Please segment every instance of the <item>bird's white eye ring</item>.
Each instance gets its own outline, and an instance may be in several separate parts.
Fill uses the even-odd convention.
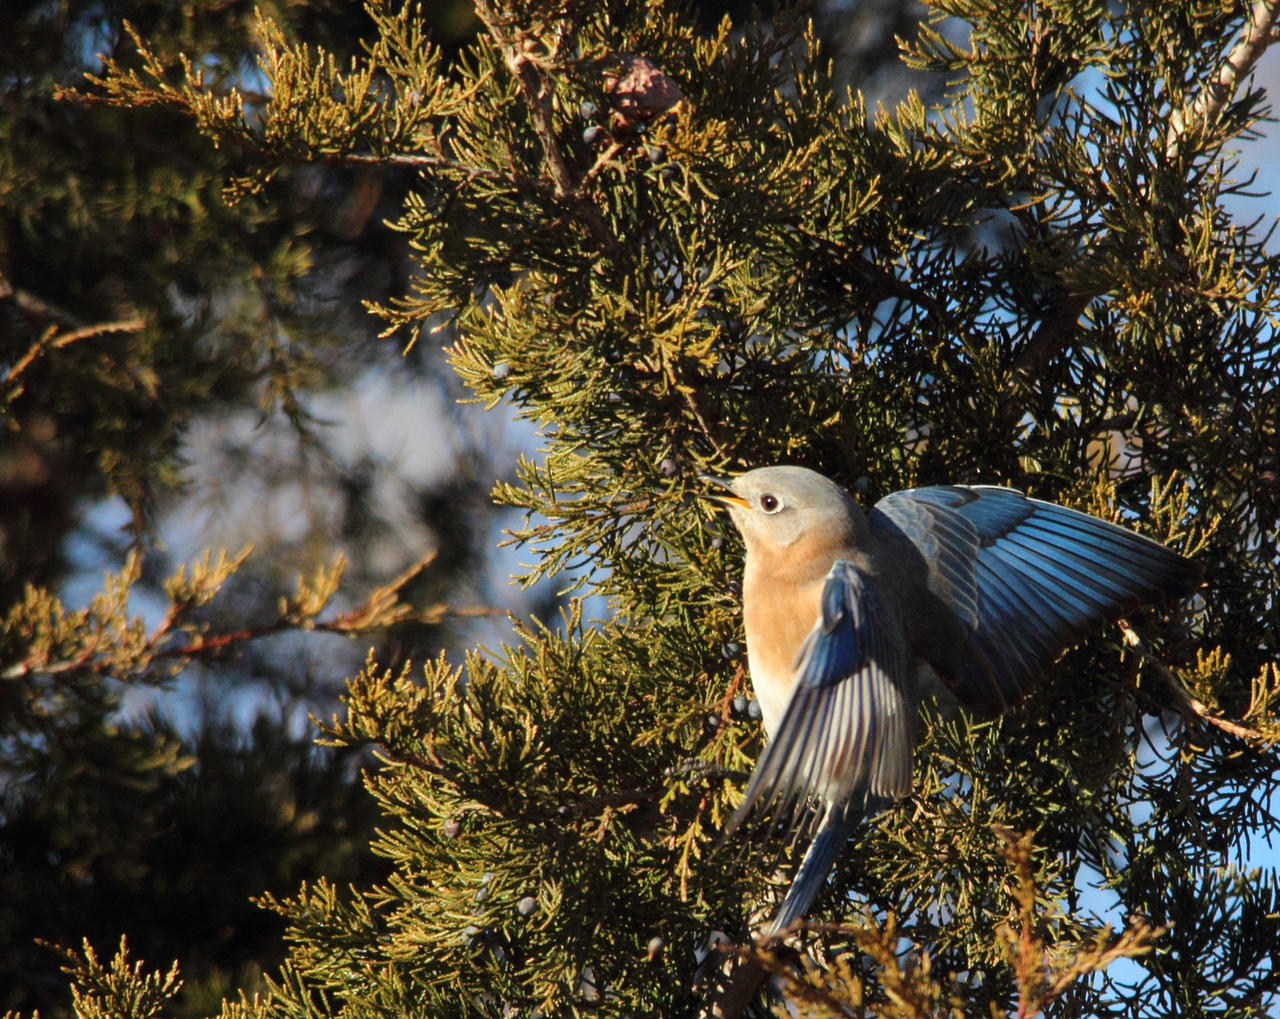
[[[759,498],[760,505],[763,511],[770,514],[778,512],[782,507],[781,501],[776,496],[766,493]]]

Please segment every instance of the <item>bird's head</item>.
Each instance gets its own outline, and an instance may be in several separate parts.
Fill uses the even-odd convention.
[[[700,480],[719,489],[703,496],[727,507],[734,524],[743,536],[749,555],[753,549],[782,551],[805,538],[843,548],[865,545],[866,524],[860,508],[844,490],[818,472],[797,466],[772,466],[751,470],[729,481],[704,475]]]

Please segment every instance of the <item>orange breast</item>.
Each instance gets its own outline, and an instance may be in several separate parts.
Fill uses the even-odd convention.
[[[753,689],[760,703],[766,732],[771,735],[776,731],[794,680],[794,665],[802,643],[819,619],[823,582],[821,578],[803,585],[771,583],[760,577],[755,586],[744,581],[744,621],[750,672]]]

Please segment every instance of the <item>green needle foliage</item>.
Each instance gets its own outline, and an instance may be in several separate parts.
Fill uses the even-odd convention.
[[[691,1015],[716,1000],[722,1014],[764,1015],[780,995],[800,1015],[1264,1016],[1280,998],[1280,904],[1275,867],[1248,869],[1249,848],[1273,836],[1280,763],[1277,404],[1279,267],[1259,229],[1232,221],[1223,202],[1244,190],[1231,149],[1267,112],[1247,73],[1271,37],[1274,5],[1212,2],[944,1],[905,56],[951,83],[939,109],[909,98],[889,111],[832,92],[830,70],[804,18],[787,13],[703,35],[674,3],[479,3],[480,38],[449,63],[421,32],[422,7],[373,3],[376,35],[350,63],[289,43],[266,19],[258,32],[271,97],[261,103],[203,81],[195,53],[174,74],[139,42],[137,65],[112,64],[92,88],[119,107],[161,106],[191,117],[209,137],[259,153],[262,167],[233,188],[253,192],[281,161],[302,159],[412,166],[419,174],[396,223],[417,256],[405,294],[374,309],[411,344],[449,335],[453,365],[478,402],[537,422],[545,445],[495,497],[527,513],[510,537],[524,552],[523,582],[566,575],[608,618],[589,622],[576,602],[557,628],[519,628],[512,647],[395,671],[371,660],[323,737],[333,746],[377,748],[367,783],[385,818],[374,848],[390,866],[385,883],[351,888],[323,881],[265,903],[289,921],[289,959],[263,992],[226,1005],[226,1017]],[[776,462],[811,464],[873,499],[901,487],[945,481],[1002,482],[1134,525],[1205,563],[1209,582],[1185,607],[1148,611],[1063,656],[1042,692],[1003,719],[975,719],[940,701],[924,711],[914,795],[864,825],[820,900],[796,955],[737,949],[791,875],[772,853],[715,844],[761,736],[732,703],[746,688],[740,653],[737,540],[697,496],[699,476]],[[119,957],[136,981],[105,981],[93,956],[71,967],[93,1007],[171,986]]]

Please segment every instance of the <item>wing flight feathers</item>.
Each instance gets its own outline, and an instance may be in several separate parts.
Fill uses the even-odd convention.
[[[796,662],[794,685],[775,737],[766,746],[748,784],[742,804],[728,824],[729,833],[754,812],[812,811],[812,798],[857,805],[858,813],[905,793],[909,788],[914,734],[913,663],[898,624],[867,577],[848,560],[837,560],[825,581],[820,618],[802,646]],[[814,776],[823,776],[821,787],[814,787]]]
[[[962,700],[1002,710],[1019,699],[1061,651],[1098,625],[1154,600],[1190,592],[1200,580],[1200,566],[1158,543],[1115,524],[1005,488],[986,486],[936,486],[894,493],[877,503],[867,520],[872,533],[894,556],[914,549],[914,563],[927,571],[927,589],[952,611],[968,637],[971,655],[960,670],[948,669]]]

